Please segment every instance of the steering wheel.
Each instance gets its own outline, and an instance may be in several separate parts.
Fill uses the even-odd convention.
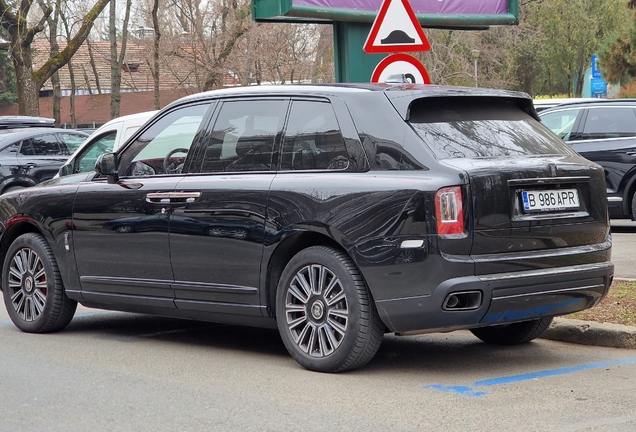
[[[185,148],[177,148],[172,150],[165,156],[163,160],[163,164],[164,174],[171,174],[180,173],[183,168],[184,163],[180,163],[175,167],[173,167],[174,163],[170,163],[170,159],[174,154],[181,153],[187,154],[189,150]]]

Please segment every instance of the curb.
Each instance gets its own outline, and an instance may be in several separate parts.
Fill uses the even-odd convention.
[[[549,328],[542,334],[541,338],[558,341],[587,345],[591,345],[616,348],[621,348],[636,349],[636,327],[614,324],[563,318],[555,318]]]

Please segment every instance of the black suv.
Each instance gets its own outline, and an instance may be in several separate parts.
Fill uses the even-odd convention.
[[[84,142],[88,134],[78,131],[45,127],[31,127],[23,129],[0,129],[0,193],[5,193],[14,190],[32,186],[46,180],[53,178],[72,153]]]
[[[524,94],[494,90],[405,85],[356,84],[352,85],[244,87],[192,95],[170,104],[137,131],[119,150],[99,156],[93,177],[83,173],[61,177],[31,189],[0,197],[0,253],[2,290],[9,316],[19,328],[30,333],[62,330],[72,319],[77,302],[90,307],[276,328],[290,353],[305,368],[320,371],[341,371],[362,366],[374,356],[386,331],[402,334],[468,329],[485,342],[510,345],[527,342],[541,335],[554,317],[592,307],[606,294],[613,275],[603,169],[575,153],[539,122],[530,98]]]
[[[596,99],[598,100],[564,104],[540,112],[542,122],[582,156],[604,167],[610,218],[631,218],[636,220],[636,100],[618,99]]]

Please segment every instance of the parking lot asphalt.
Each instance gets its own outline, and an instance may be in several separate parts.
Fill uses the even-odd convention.
[[[565,318],[555,318],[549,329],[543,334],[542,338],[572,343],[620,348],[636,349],[636,327],[607,323],[602,323]],[[636,258],[632,252],[636,242],[636,222],[629,220],[611,220],[614,241],[612,255],[612,260],[615,265],[615,279],[630,280],[636,280]]]

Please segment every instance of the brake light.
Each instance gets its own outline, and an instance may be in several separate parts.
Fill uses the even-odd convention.
[[[436,194],[436,201],[437,231],[439,235],[455,235],[464,233],[464,220],[462,200],[462,194],[461,187],[457,186],[439,189]]]

